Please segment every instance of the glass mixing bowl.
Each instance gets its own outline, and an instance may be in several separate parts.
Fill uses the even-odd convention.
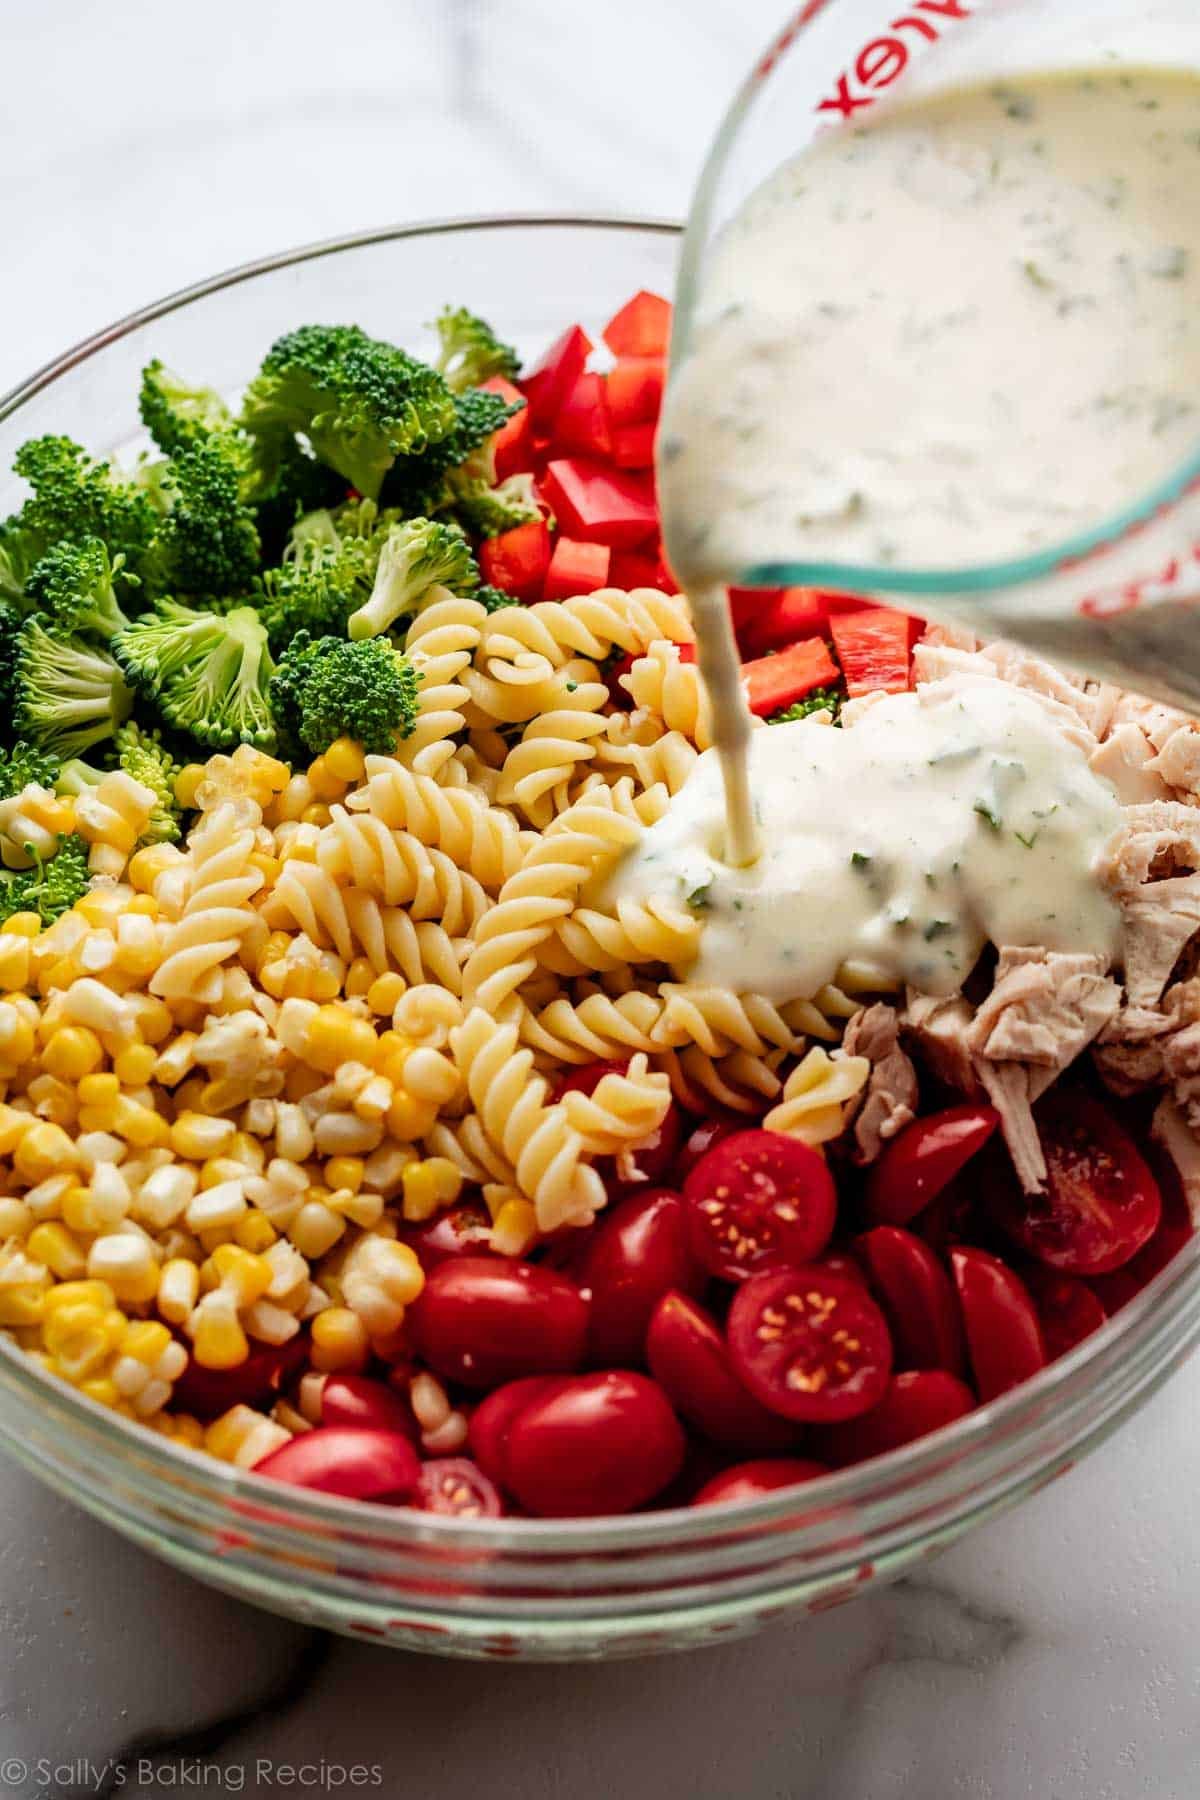
[[[35,1475],[153,1553],[240,1598],[321,1626],[410,1649],[474,1656],[579,1659],[668,1650],[747,1631],[776,1616],[823,1609],[895,1575],[1064,1471],[1148,1397],[1190,1350],[1200,1330],[1200,1238],[1193,1239],[1167,1269],[1106,1327],[1027,1385],[905,1451],[790,1491],[724,1508],[661,1510],[607,1520],[463,1522],[289,1489],[181,1448],[81,1397],[0,1338],[0,1442]],[[0,402],[0,465],[7,470],[18,443],[39,432],[64,431],[98,449],[134,436],[139,369],[154,354],[195,378],[234,390],[254,368],[274,335],[305,320],[350,320],[418,349],[427,339],[426,323],[444,301],[470,303],[531,353],[575,319],[597,324],[637,287],[671,291],[679,236],[671,225],[620,220],[520,218],[455,221],[350,238],[247,265],[153,305],[64,354]],[[17,484],[0,482],[0,508],[11,510]]]

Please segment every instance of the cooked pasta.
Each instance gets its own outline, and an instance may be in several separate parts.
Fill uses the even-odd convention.
[[[620,678],[621,684],[631,696],[635,708],[661,720],[667,731],[678,731],[701,750],[708,748],[712,741],[711,722],[707,697],[696,664],[683,661],[677,643],[658,640],[635,660],[629,672]]]
[[[792,1135],[815,1147],[838,1136],[844,1128],[846,1108],[862,1091],[871,1073],[871,1064],[867,1058],[836,1053],[832,1056],[820,1047],[813,1047],[785,1081],[781,1102],[767,1114],[763,1124],[769,1129]]]

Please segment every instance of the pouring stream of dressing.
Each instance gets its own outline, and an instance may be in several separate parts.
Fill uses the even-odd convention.
[[[1154,69],[1046,75],[1017,84],[956,89],[881,109],[871,125],[836,131],[767,179],[711,249],[687,357],[670,382],[660,439],[659,486],[668,556],[693,602],[701,673],[709,689],[727,807],[723,859],[738,868],[761,851],[746,755],[752,734],[722,589],[756,566],[790,561],[944,569],[999,560],[1060,542],[1108,517],[1173,472],[1197,443],[1200,387],[1200,76]]]

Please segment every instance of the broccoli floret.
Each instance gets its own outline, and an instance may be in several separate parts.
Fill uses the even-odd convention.
[[[0,799],[7,799],[32,783],[47,789],[56,787],[60,773],[59,758],[23,741],[18,741],[8,750],[0,750]]]
[[[78,756],[110,736],[130,713],[133,696],[116,661],[105,651],[81,639],[52,632],[37,614],[24,621],[18,633],[14,686],[14,722],[17,735],[62,759]]]
[[[159,731],[143,728],[130,719],[117,732],[115,738],[116,755],[121,769],[155,793],[157,802],[139,842],[145,843],[177,842],[181,835],[181,809],[175,797],[175,785],[181,766],[164,746]]]
[[[450,433],[422,454],[398,457],[384,485],[381,497],[385,505],[396,507],[406,516],[428,515],[454,503],[455,488],[474,481],[489,486],[495,481],[494,435],[517,408],[500,395],[475,388],[455,397],[455,423]]]
[[[445,307],[435,323],[441,347],[436,367],[442,372],[451,388],[458,393],[497,375],[512,379],[520,370],[520,358],[515,348],[501,341],[487,322],[467,309]]]
[[[522,604],[515,596],[491,584],[482,584],[471,593],[472,599],[483,606],[489,614],[493,612]]]
[[[768,724],[773,724],[797,721],[819,711],[830,711],[836,724],[840,711],[843,697],[833,688],[817,688],[785,709],[769,717]]]
[[[120,554],[111,562],[104,542],[96,537],[87,537],[77,544],[62,543],[49,550],[31,570],[26,591],[27,600],[46,620],[52,629],[62,634],[81,633],[97,635],[106,642],[129,622],[117,599],[113,578],[119,576],[124,562]]]
[[[223,614],[198,611],[171,599],[157,599],[153,612],[137,620],[115,638],[112,646],[128,679],[153,702],[168,725],[214,750],[227,750],[244,741],[266,751],[275,748],[275,732],[267,700],[267,686],[274,667],[269,651],[265,626],[253,608],[241,605]]]
[[[254,518],[240,498],[240,474],[235,451],[227,437],[217,436],[200,440],[172,458],[165,482],[171,497],[171,508],[141,566],[151,593],[181,593],[226,596],[246,591],[257,575],[260,561],[260,541]]]
[[[143,369],[139,397],[139,415],[158,447],[171,457],[214,432],[232,431],[232,414],[220,395],[213,388],[191,385],[156,358]]]
[[[369,599],[379,558],[378,550],[367,540],[348,539],[332,555],[295,560],[265,573],[259,610],[274,651],[284,650],[298,631],[306,630],[315,636],[345,637],[349,617]]]
[[[286,438],[279,450],[270,479],[258,481],[247,498],[255,504],[255,515],[266,561],[277,561],[297,517],[315,510],[334,508],[344,499],[347,485],[344,478],[318,461],[293,438]],[[257,463],[255,468],[262,470],[264,465]]]
[[[22,514],[17,514],[0,524],[0,599],[19,607],[23,604],[25,586],[31,571],[44,547],[42,535],[22,525]]]
[[[418,455],[453,431],[457,422],[454,398],[443,376],[397,347],[371,338],[358,327],[310,325],[283,336],[272,347],[244,399],[241,421],[247,431],[265,444],[279,446],[296,433],[304,434],[317,458],[342,474],[362,495],[377,498],[383,478],[398,455]]]
[[[294,639],[271,682],[270,697],[285,740],[299,743],[312,755],[322,754],[338,737],[351,737],[370,753],[391,754],[397,738],[411,735],[416,719],[419,676],[406,656],[381,637],[354,642],[330,637],[315,640],[302,631]]]
[[[71,834],[60,839],[57,853],[48,860],[36,862],[34,867],[18,872],[0,871],[0,919],[6,919],[18,913],[32,911],[37,913],[44,925],[49,925],[83,897],[89,886],[89,846],[81,837]]]
[[[11,719],[14,705],[15,682],[19,648],[19,633],[23,615],[14,606],[0,598],[0,717]]]
[[[479,573],[467,540],[458,527],[419,517],[391,528],[381,551],[370,599],[349,617],[348,632],[352,639],[361,640],[387,632],[398,619],[417,610],[422,597],[433,585],[443,585],[458,593],[468,593],[478,585]]]
[[[154,505],[143,485],[122,475],[105,462],[91,459],[81,447],[64,436],[45,436],[22,444],[14,460],[15,471],[29,482],[34,491],[9,526],[17,525],[26,543],[30,564],[59,542],[80,542],[89,536],[102,538],[113,558],[122,555],[130,575],[140,573],[140,561],[161,521]]]
[[[465,481],[459,490],[453,475],[450,480],[457,490],[453,506],[454,515],[465,528],[478,537],[491,537],[542,517],[541,510],[533,494],[534,475],[516,474],[497,486],[490,486],[482,481]]]

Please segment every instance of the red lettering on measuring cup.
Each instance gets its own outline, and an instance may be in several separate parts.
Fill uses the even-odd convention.
[[[873,38],[858,53],[852,70],[838,75],[833,93],[818,103],[817,112],[835,112],[845,119],[873,103],[876,94],[893,83],[906,67],[911,51],[900,34],[908,29],[927,42],[936,41],[945,21],[965,21],[972,16],[964,0],[915,0],[909,11],[890,23],[890,35]],[[786,44],[781,44],[773,52],[761,73],[766,73]],[[787,39],[789,43],[802,20],[795,22]],[[852,91],[851,80],[856,81],[862,92]]]

